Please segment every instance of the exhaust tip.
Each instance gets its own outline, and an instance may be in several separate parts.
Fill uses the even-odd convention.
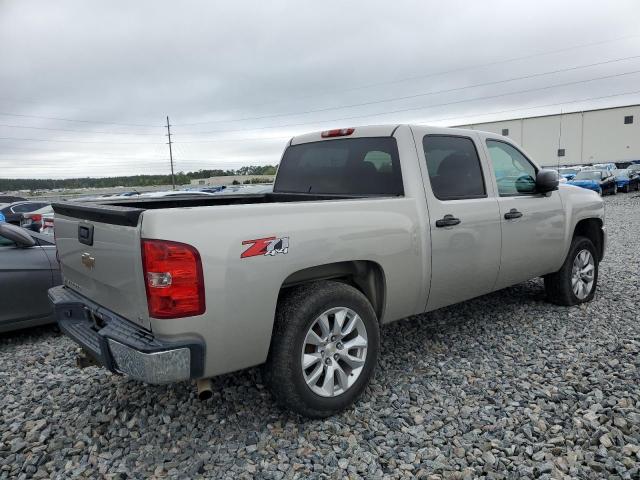
[[[212,398],[213,394],[212,391],[208,390],[205,390],[198,393],[198,397],[200,401],[204,401],[209,399]]]
[[[202,401],[210,399],[213,395],[212,388],[212,383],[210,379],[199,379],[196,384],[197,388],[197,393],[198,399]]]

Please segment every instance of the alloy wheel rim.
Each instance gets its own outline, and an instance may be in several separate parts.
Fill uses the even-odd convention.
[[[368,339],[365,325],[361,317],[354,311],[346,307],[337,307],[325,311],[314,320],[306,333],[302,348],[301,359],[301,366],[304,379],[308,387],[316,394],[323,397],[335,397],[344,393],[352,387],[359,377],[365,365],[368,346]]]
[[[583,249],[575,256],[572,269],[572,275],[571,279],[573,294],[580,300],[584,300],[591,292],[593,288],[595,271],[595,262],[593,256],[589,250]]]

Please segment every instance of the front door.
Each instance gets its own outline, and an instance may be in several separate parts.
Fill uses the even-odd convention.
[[[535,192],[535,178],[538,170],[517,148],[505,141],[487,138],[486,146],[496,181],[499,197],[500,215],[502,226],[502,249],[499,274],[496,289],[516,284],[558,270],[563,262],[566,217],[558,190],[545,195]]]
[[[421,146],[419,154],[420,160],[427,167],[422,169],[429,214],[429,227],[431,231],[431,284],[426,310],[431,310],[481,295],[492,291],[498,274],[500,250],[500,222],[497,199],[488,192],[489,177],[482,167],[478,153],[475,134],[468,136],[433,135],[414,132],[416,144]]]

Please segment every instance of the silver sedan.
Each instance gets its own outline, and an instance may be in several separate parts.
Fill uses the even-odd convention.
[[[47,290],[61,283],[59,267],[56,257],[56,250],[53,236],[36,233],[4,222],[0,222],[0,333],[32,326],[55,322],[52,307],[48,299]]]

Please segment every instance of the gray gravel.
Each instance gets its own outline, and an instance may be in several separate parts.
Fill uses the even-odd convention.
[[[273,478],[396,478],[413,476],[437,479],[504,478],[640,478],[640,255],[640,199],[635,193],[606,198],[610,244],[594,302],[574,309],[545,304],[542,283],[536,280],[488,296],[383,328],[381,364],[375,379],[355,409],[324,421],[309,421],[279,410],[260,383],[257,369],[217,378],[213,400],[199,403],[191,385],[145,386],[96,368],[75,369],[73,343],[49,327],[0,336],[0,478],[73,478],[77,477],[138,478],[160,477]]]

